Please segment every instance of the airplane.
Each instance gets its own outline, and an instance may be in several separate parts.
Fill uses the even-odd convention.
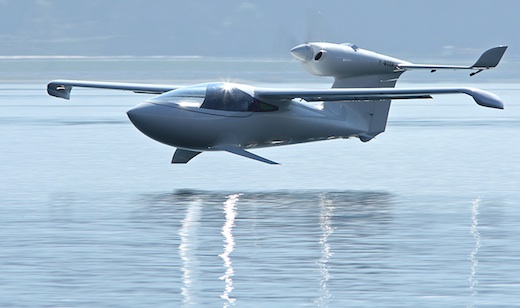
[[[48,83],[47,90],[49,95],[70,100],[71,89],[75,87],[122,90],[157,95],[128,110],[127,115],[136,128],[149,137],[164,144],[177,148],[171,162],[175,164],[185,164],[202,152],[213,151],[223,151],[270,164],[278,163],[250,152],[249,149],[295,144],[323,140],[357,138],[364,142],[369,141],[385,130],[391,101],[403,99],[431,99],[432,95],[461,93],[471,96],[477,104],[485,107],[503,109],[504,105],[497,95],[477,88],[465,87],[394,88],[401,74],[408,70],[427,69],[432,72],[442,69],[472,71],[471,76],[497,66],[508,46],[498,46],[485,51],[472,66],[416,64],[360,48],[352,43],[341,44],[321,42],[310,42],[294,47],[291,51],[292,56],[301,63],[306,70],[313,75],[334,77],[332,88],[322,89],[266,88],[226,82],[218,82],[181,86],[72,80],[55,80]]]

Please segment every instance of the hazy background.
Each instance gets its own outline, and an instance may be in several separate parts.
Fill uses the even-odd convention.
[[[156,55],[177,56],[191,55],[225,57],[289,58],[288,50],[295,45],[308,40],[325,40],[335,42],[353,42],[365,48],[409,59],[445,56],[461,57],[478,55],[485,48],[500,44],[511,45],[507,55],[509,59],[515,58],[516,53],[514,49],[520,39],[518,34],[520,2],[515,0],[478,1],[470,0],[446,0],[424,1],[409,0],[389,1],[363,1],[269,0],[257,1],[237,0],[221,1],[199,0],[187,1],[165,0],[96,0],[82,1],[60,0],[0,0],[0,56],[21,55],[82,55],[86,56],[115,55],[152,56]]]

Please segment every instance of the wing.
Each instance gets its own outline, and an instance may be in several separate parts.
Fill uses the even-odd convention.
[[[126,83],[103,82],[74,80],[53,80],[47,86],[47,91],[49,95],[70,100],[70,93],[73,87],[95,88],[102,89],[110,89],[131,91],[135,93],[156,94],[160,94],[179,88],[179,86],[148,84]]]
[[[397,65],[401,69],[431,69],[433,73],[436,69],[451,69],[455,70],[459,69],[463,69],[478,70],[470,74],[472,76],[484,70],[493,68],[497,66],[506,50],[508,46],[498,46],[485,51],[475,63],[471,66],[444,65],[424,64],[419,64],[405,63]]]
[[[431,98],[431,95],[444,94],[466,94],[473,97],[476,103],[482,106],[492,108],[503,109],[504,105],[498,96],[494,94],[480,89],[467,87],[455,88],[444,88],[343,88],[321,89],[290,89],[258,88],[255,89],[255,97],[267,100],[279,100],[300,98],[309,101],[337,101],[337,102],[398,99],[418,99]]]

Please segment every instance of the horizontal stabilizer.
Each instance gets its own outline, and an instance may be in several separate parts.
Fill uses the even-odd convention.
[[[471,66],[448,65],[426,64],[422,64],[404,63],[397,65],[401,69],[407,70],[418,69],[428,69],[432,70],[432,72],[438,69],[450,69],[454,70],[463,69],[475,70],[480,71],[493,68],[497,66],[505,52],[508,46],[497,46],[486,51],[482,54],[475,64]],[[474,75],[475,73],[471,74]]]
[[[70,100],[70,93],[73,87],[95,88],[100,89],[105,89],[122,90],[131,91],[136,93],[153,94],[161,94],[175,89],[180,87],[165,85],[146,84],[128,83],[100,82],[92,81],[70,80],[53,80],[47,86],[47,91],[49,95]]]
[[[275,165],[279,164],[275,162],[262,157],[247,151],[235,145],[217,145],[219,146],[214,146],[210,149],[215,150],[220,150],[225,151],[248,158],[256,160],[262,162],[270,164],[275,164]]]

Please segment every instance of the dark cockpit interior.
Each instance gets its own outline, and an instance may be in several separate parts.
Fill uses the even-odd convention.
[[[150,101],[160,104],[171,105],[176,106],[218,110],[240,112],[265,112],[278,110],[278,107],[261,101],[255,98],[241,89],[236,85],[228,83],[208,83],[180,88],[155,97]]]
[[[207,86],[205,98],[200,108],[230,111],[247,111],[252,112],[273,111],[277,110],[277,107],[262,102],[241,90],[235,87],[230,87],[225,84],[211,84]]]

